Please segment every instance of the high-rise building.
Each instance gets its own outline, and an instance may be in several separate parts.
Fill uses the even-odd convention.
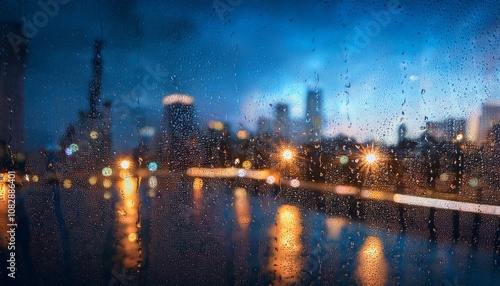
[[[261,116],[261,117],[258,118],[257,127],[257,135],[260,136],[265,136],[269,137],[273,131],[272,120],[266,117]]]
[[[321,90],[310,90],[307,95],[306,118],[306,132],[308,136],[309,141],[315,142],[320,140],[322,133],[322,129],[321,106]]]
[[[92,71],[92,75],[89,86],[89,112],[80,111],[78,122],[69,126],[60,142],[63,154],[59,162],[61,165],[60,171],[69,173],[80,170],[99,169],[111,164],[111,145],[112,141],[111,134],[111,109],[112,105],[111,101],[105,101],[101,107],[100,103],[102,76],[102,57],[101,55],[103,43],[100,39],[95,41],[95,51],[93,59]]]
[[[102,63],[101,52],[103,43],[100,39],[95,41],[95,54],[93,60],[92,70],[93,74],[89,86],[89,106],[90,104],[89,116],[92,118],[96,118],[100,115],[98,110],[101,92],[102,76]]]
[[[196,139],[195,134],[193,97],[182,94],[172,94],[164,97],[163,100],[164,110],[161,131],[160,154],[162,163],[169,169],[186,168],[192,160],[191,159],[195,152],[195,143]]]
[[[428,134],[434,138],[439,141],[451,142],[456,139],[462,139],[465,134],[466,126],[466,119],[461,119],[450,118],[443,121],[435,122],[427,122],[426,127]]]
[[[0,158],[7,160],[10,152],[15,153],[23,151],[24,133],[24,74],[25,70],[24,66],[26,57],[26,45],[21,43],[16,48],[10,44],[9,37],[13,34],[20,35],[22,27],[20,23],[8,22],[0,22],[1,43],[0,54],[0,134]]]
[[[487,135],[494,125],[500,123],[500,102],[486,102],[482,107],[482,113],[480,117],[479,124],[479,133],[477,139],[477,141],[482,143],[485,142]]]
[[[397,142],[398,146],[406,139],[407,133],[407,128],[405,124],[403,122],[398,128],[398,140]]]
[[[284,139],[290,137],[290,122],[288,105],[283,103],[280,103],[276,104],[276,112],[275,131],[277,136]]]

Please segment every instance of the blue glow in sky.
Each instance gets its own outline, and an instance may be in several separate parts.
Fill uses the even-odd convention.
[[[138,145],[137,126],[159,125],[162,112],[161,98],[168,93],[185,93],[193,96],[200,121],[219,120],[229,122],[235,131],[240,126],[254,130],[258,116],[272,116],[274,103],[288,102],[294,119],[304,118],[306,92],[310,88],[320,88],[323,93],[324,133],[328,136],[342,133],[361,139],[374,139],[392,143],[396,140],[396,126],[403,122],[407,124],[410,136],[417,136],[427,120],[440,120],[450,117],[470,117],[479,110],[482,101],[499,99],[500,35],[500,1],[490,1],[289,1],[279,4],[275,1],[220,1],[232,8],[222,14],[208,1],[114,1],[72,1],[59,5],[59,11],[30,39],[25,86],[26,111],[27,121],[26,140],[28,147],[36,148],[57,143],[69,123],[76,121],[78,109],[87,110],[93,41],[100,36],[106,41],[103,53],[104,73],[102,98],[114,100],[115,143],[128,149]],[[2,19],[13,20],[30,19],[42,9],[39,4],[5,0],[1,12]],[[145,80],[149,88],[140,98],[127,96],[138,86],[144,86]]]

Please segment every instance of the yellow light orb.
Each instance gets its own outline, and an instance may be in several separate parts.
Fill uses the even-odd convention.
[[[252,164],[250,161],[246,160],[244,162],[243,160],[242,166],[243,168],[248,170],[249,169],[251,168]]]
[[[283,159],[287,161],[289,161],[293,159],[293,152],[291,150],[287,149],[285,149],[282,154]]]
[[[366,161],[371,164],[372,163],[374,163],[377,159],[378,158],[374,155],[376,154],[368,154],[366,157]]]
[[[63,182],[63,187],[66,189],[68,189],[72,187],[72,181],[69,179],[65,179]]]
[[[463,138],[463,134],[458,134],[456,137],[457,140],[462,140]]]
[[[124,170],[120,170],[119,174],[120,178],[124,179],[126,180],[131,178],[132,176],[131,171],[127,169],[122,169]]]
[[[203,180],[200,178],[195,178],[193,182],[193,189],[197,190],[201,190],[203,186]]]
[[[131,242],[135,242],[137,239],[137,234],[135,233],[130,233],[128,236],[128,240]]]
[[[106,189],[107,188],[111,187],[112,183],[112,182],[111,180],[106,178],[106,179],[103,180],[103,185]]]
[[[91,176],[88,181],[89,181],[90,186],[91,185],[95,185],[97,182],[97,177],[95,176]]]
[[[39,181],[39,177],[37,175],[33,175],[32,180],[34,182],[38,182]]]
[[[156,194],[155,190],[154,189],[150,189],[147,191],[147,195],[150,197],[154,197]]]
[[[111,198],[112,196],[111,192],[107,191],[106,192],[105,191],[103,195],[104,199],[105,199],[107,200]]]
[[[131,164],[132,163],[128,160],[123,160],[120,162],[120,166],[122,169],[126,169],[130,168]]]
[[[248,139],[249,133],[248,135],[248,131],[244,130],[238,130],[236,136],[237,134],[237,138],[241,140]]]
[[[96,140],[98,137],[98,132],[96,131],[91,131],[90,134],[90,138],[94,140]]]

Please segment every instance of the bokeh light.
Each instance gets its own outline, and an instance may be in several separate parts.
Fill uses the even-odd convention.
[[[72,187],[72,181],[69,179],[65,179],[63,182],[63,187],[66,189],[68,189]]]
[[[109,179],[107,178],[103,180],[103,187],[108,188],[110,188],[112,185],[112,181]]]
[[[112,175],[112,169],[109,167],[104,167],[102,170],[102,175],[106,177],[108,177]]]
[[[96,131],[91,131],[90,134],[90,138],[94,140],[98,139],[98,132]]]
[[[158,164],[155,162],[150,162],[149,161],[148,166],[149,171],[153,172],[157,170],[158,168]]]
[[[131,167],[131,162],[128,160],[122,160],[120,163],[120,167],[123,169],[127,169]]]
[[[252,167],[252,163],[250,161],[247,160],[243,161],[242,166],[242,167],[247,170],[251,168]]]

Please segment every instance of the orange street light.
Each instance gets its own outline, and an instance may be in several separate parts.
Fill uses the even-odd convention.
[[[289,161],[293,159],[294,155],[292,150],[288,149],[285,149],[282,153],[282,157],[285,161]]]
[[[120,163],[120,167],[123,169],[126,169],[130,168],[131,164],[131,162],[130,161],[125,159],[126,160],[122,160]]]

